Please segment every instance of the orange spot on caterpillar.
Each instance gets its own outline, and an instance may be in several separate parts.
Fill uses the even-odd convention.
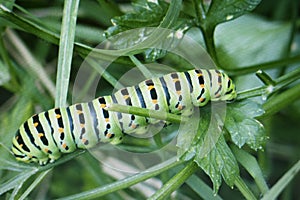
[[[106,137],[109,138],[113,137],[112,136],[112,134],[111,133],[107,133]]]
[[[200,84],[200,87],[203,88],[204,88],[204,84]]]
[[[46,148],[43,150],[47,153],[50,151],[48,150],[50,149]]]
[[[109,118],[105,118],[105,121],[108,122],[109,122]]]
[[[157,102],[157,99],[153,99],[152,102],[152,103],[157,104],[158,100]]]
[[[137,127],[134,123],[133,125],[132,123],[131,128],[135,129]]]
[[[57,114],[56,113],[56,117],[57,119],[61,118],[61,115]]]
[[[154,85],[150,85],[152,86],[148,86],[148,90],[151,90],[155,88]]]
[[[77,110],[78,115],[79,114],[82,114],[84,112],[81,110]]]
[[[42,133],[38,133],[38,137],[40,138],[44,136],[44,134]]]
[[[204,98],[200,98],[199,101],[202,102],[206,99]]]
[[[85,125],[81,123],[80,126],[82,128],[84,128]]]
[[[60,127],[59,129],[58,127],[58,132],[61,133],[65,132],[64,131],[64,129]]]
[[[178,110],[182,110],[183,108],[183,106],[182,105],[178,105],[177,109],[178,107]]]
[[[36,127],[40,124],[37,122],[36,122],[34,123],[34,127]]]
[[[62,146],[65,150],[67,146],[67,144],[65,143],[63,143]]]
[[[105,108],[106,106],[106,104],[100,104],[101,109],[102,108]]]

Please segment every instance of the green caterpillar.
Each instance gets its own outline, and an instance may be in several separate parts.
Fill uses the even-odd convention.
[[[236,97],[235,86],[227,75],[217,70],[196,69],[185,72],[175,72],[164,76],[143,81],[136,86],[128,87],[119,90],[110,96],[104,96],[87,103],[81,103],[62,108],[57,108],[49,110],[33,116],[26,121],[20,127],[12,141],[13,145],[12,150],[17,160],[25,162],[37,162],[41,165],[53,162],[61,157],[62,154],[72,152],[79,148],[84,149],[93,147],[100,142],[110,142],[114,144],[121,142],[124,133],[127,134],[137,133],[141,134],[147,131],[148,125],[158,123],[160,120],[134,115],[108,111],[104,108],[109,104],[120,104],[164,111],[171,113],[188,116],[192,114],[194,107],[205,106],[209,100],[214,101],[233,101]]]

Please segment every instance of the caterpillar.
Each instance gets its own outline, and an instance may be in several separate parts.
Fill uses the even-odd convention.
[[[231,101],[235,99],[237,95],[235,90],[235,86],[230,78],[224,73],[218,70],[195,69],[184,72],[176,72],[168,74],[158,78],[149,79],[142,82],[135,86],[120,89],[110,96],[105,96],[97,98],[90,102],[77,104],[62,108],[56,108],[34,115],[22,124],[13,138],[12,143],[12,151],[17,160],[29,163],[34,162],[43,165],[51,163],[60,158],[62,154],[73,152],[78,148],[85,149],[93,147],[100,142],[116,144],[121,142],[124,134],[131,134],[135,133],[142,134],[147,131],[148,125],[158,123],[160,120],[134,115],[109,111],[105,109],[108,104],[119,104],[164,111],[175,114],[187,116],[192,115],[194,107],[199,107],[204,106],[210,101]]]

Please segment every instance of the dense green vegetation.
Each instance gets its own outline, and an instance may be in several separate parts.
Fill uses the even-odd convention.
[[[262,0],[196,0],[148,1],[144,0],[128,1],[95,0],[51,1],[32,0],[26,1],[0,0],[0,178],[0,199],[89,199],[93,198],[110,199],[256,199],[296,199],[300,180],[299,172],[300,168],[300,81],[300,30],[299,4],[297,0],[280,1]],[[225,106],[226,116],[214,111],[220,109],[210,104],[200,109],[201,117],[195,116],[187,121],[175,115],[166,116],[172,124],[153,137],[145,138],[125,137],[124,142],[118,146],[125,151],[145,153],[154,151],[168,144],[178,133],[176,143],[155,158],[160,162],[147,166],[143,159],[131,160],[127,157],[121,160],[110,151],[100,150],[111,156],[115,165],[108,167],[110,162],[96,160],[98,153],[80,150],[62,157],[57,162],[42,166],[17,162],[11,152],[11,141],[18,127],[31,115],[48,109],[87,101],[102,95],[110,95],[112,91],[126,85],[138,84],[137,74],[141,72],[147,78],[173,71],[185,71],[192,68],[194,63],[200,68],[214,67],[222,70],[231,76],[237,86],[238,96],[236,101]],[[149,109],[128,109],[116,105],[110,109],[149,116]],[[114,169],[118,165],[134,171],[138,165],[140,173],[130,173]],[[133,74],[123,77],[126,72],[138,69]],[[161,113],[150,113],[150,115],[160,117]],[[97,82],[99,73],[103,77]],[[123,32],[138,28],[136,31]],[[176,49],[183,54],[179,56]],[[218,129],[224,124],[223,130]]]

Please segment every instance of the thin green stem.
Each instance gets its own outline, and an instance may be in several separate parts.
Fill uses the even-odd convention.
[[[266,85],[275,85],[275,82],[268,74],[261,70],[260,70],[256,72],[256,76]]]
[[[252,192],[241,178],[239,175],[236,179],[235,184],[235,185],[247,200],[255,200],[257,199]]]
[[[35,179],[34,180],[26,190],[18,199],[21,200],[26,199],[26,198],[30,193],[43,179],[51,170],[51,169],[48,170],[43,172]]]
[[[15,74],[16,74],[12,63],[7,51],[5,45],[3,41],[4,37],[1,37],[0,40],[0,53],[3,60],[6,66],[7,66],[9,71],[10,77],[9,83],[4,85],[4,87],[5,87],[11,91],[18,91],[20,88],[20,86],[16,78]]]
[[[298,161],[289,171],[285,173],[275,185],[263,196],[262,200],[277,199],[278,195],[283,191],[293,178],[295,178],[298,173],[299,173],[300,169],[300,160],[298,160]]]
[[[70,153],[63,156],[59,159],[56,161],[52,163],[50,163],[44,166],[40,166],[38,167],[38,171],[45,171],[49,169],[51,169],[56,166],[61,165],[61,164],[73,159],[86,152],[85,150],[77,150],[74,152]]]
[[[38,25],[31,22],[31,21],[21,17],[12,12],[2,5],[0,7],[0,16],[4,18],[10,22],[14,24],[18,27],[39,37],[42,38],[47,41],[52,43],[57,44],[59,43],[59,38],[58,34],[52,32]]]
[[[104,67],[101,66],[101,64],[92,58],[88,57],[85,58],[85,59],[87,63],[97,71],[101,77],[102,77],[109,83],[117,89],[120,89],[125,87],[114,77],[107,71],[106,71]]]
[[[291,1],[291,14],[290,12],[291,20],[291,28],[289,40],[286,45],[285,48],[286,49],[283,54],[285,55],[283,56],[287,56],[291,55],[292,47],[293,44],[295,40],[295,37],[297,33],[297,27],[298,9],[298,1]],[[280,71],[278,74],[281,76],[282,75],[286,72],[287,66],[284,66]]]
[[[252,155],[241,149],[236,147],[235,145],[232,145],[230,146],[238,161],[248,172],[253,178],[256,183],[262,194],[265,194],[269,189],[267,184],[265,180],[262,172],[257,162],[256,158],[252,156]]]
[[[143,181],[155,176],[161,173],[179,165],[183,163],[183,161],[177,161],[177,158],[173,158],[171,159],[166,161],[160,164],[150,168],[149,169],[137,174],[115,182],[106,186],[87,191],[74,195],[59,199],[62,200],[71,200],[75,199],[79,200],[86,199],[98,198],[105,195],[119,190],[124,189]]]
[[[7,36],[8,40],[9,39],[10,43],[14,48],[14,54],[11,55],[19,62],[21,66],[22,66],[31,74],[35,75],[36,78],[40,81],[53,97],[55,93],[55,89],[54,85],[52,81],[49,77],[42,65],[41,65],[35,57],[30,51],[29,49],[13,30],[8,29],[6,30]]]
[[[252,97],[261,96],[265,93],[266,87],[267,86],[264,86],[255,88],[247,90],[246,90],[239,92],[238,93],[237,99],[238,101],[250,98]]]
[[[237,100],[241,100],[257,96],[260,96],[267,95],[268,90],[267,92],[269,86],[272,86],[272,91],[269,91],[269,93],[271,92],[273,93],[287,86],[291,83],[299,79],[300,77],[300,68],[297,69],[282,76],[274,80],[271,82],[276,84],[272,85],[263,86],[239,92],[238,95]]]
[[[59,51],[58,60],[56,89],[55,106],[58,107],[62,106],[66,106],[67,98],[67,94],[69,83],[71,68],[72,59],[74,43],[76,24],[78,8],[80,0],[68,1],[70,0],[65,0],[61,32],[60,36]]]
[[[208,185],[195,174],[194,174],[188,179],[187,179],[186,183],[190,188],[194,190],[194,192],[198,194],[202,199],[220,200],[222,200],[222,198],[217,194],[215,194],[211,187]]]
[[[186,120],[181,116],[169,113],[165,111],[149,110],[151,109],[141,108],[139,107],[116,104],[111,104],[106,106],[108,107],[104,108],[110,111],[132,114],[140,116],[142,116],[157,119],[164,120],[175,123],[180,123]]]
[[[172,178],[166,183],[165,183],[163,187],[157,191],[154,195],[153,195],[147,200],[154,200],[167,199],[171,194],[173,192],[181,186],[189,177],[195,173],[197,169],[199,169],[198,165],[192,160],[186,165],[184,169],[183,169]]]
[[[300,98],[300,84],[297,84],[291,88],[269,99],[263,106],[263,107],[266,112],[261,116],[258,118],[264,118],[274,114],[279,111],[285,107],[289,105]]]
[[[181,9],[182,4],[182,0],[172,0],[170,3],[168,10],[164,18],[160,24],[159,27],[164,28],[168,28],[172,27],[173,24],[176,23],[178,17]]]
[[[145,78],[149,79],[153,77],[152,73],[145,67],[146,66],[142,64],[135,56],[131,55],[129,57],[131,60],[137,67],[144,76]]]
[[[10,190],[13,189],[18,190],[15,192],[18,192],[20,188],[19,186],[21,185],[33,175],[37,173],[37,168],[33,168],[31,169],[27,169],[23,171],[19,174],[18,174],[14,177],[6,181],[0,185],[0,196]]]
[[[217,67],[220,67],[217,57],[216,49],[215,47],[214,36],[215,26],[206,26],[201,28],[203,33],[203,36],[207,51],[212,58],[215,63]]]
[[[197,26],[200,26],[200,24],[203,24],[204,20],[206,16],[205,17],[205,13],[202,3],[202,1],[197,0],[193,0],[192,2],[195,9],[197,24],[196,22]]]
[[[295,70],[288,73],[276,79],[276,85],[285,85],[290,83],[294,81],[299,79],[300,75],[300,67],[296,69]]]
[[[226,71],[229,75],[240,75],[247,74],[255,72],[259,70],[262,70],[274,68],[283,67],[287,65],[298,63],[300,62],[300,55],[295,55],[297,56],[294,56],[277,60],[264,63],[248,66],[236,68],[227,68],[223,66],[222,65],[222,69]]]

